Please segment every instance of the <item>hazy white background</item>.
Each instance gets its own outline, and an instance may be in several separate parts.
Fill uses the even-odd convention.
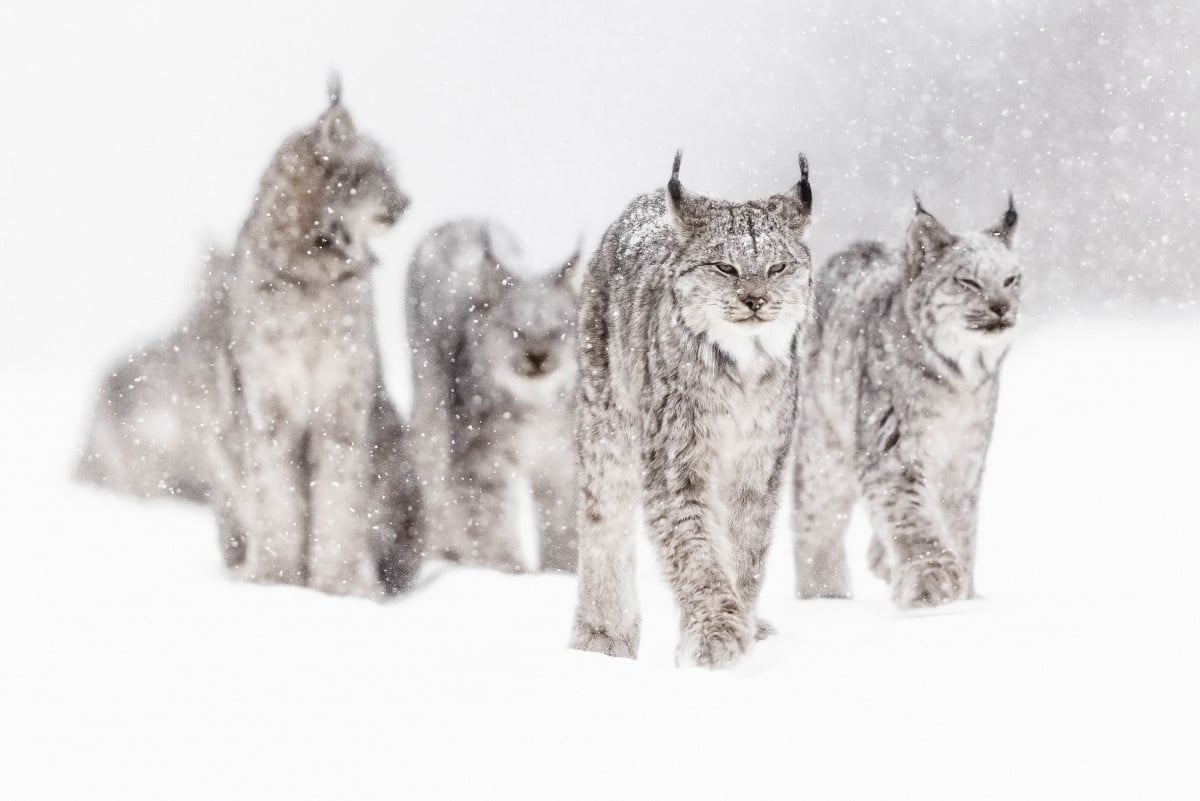
[[[0,525],[7,579],[0,584],[0,793],[6,797],[477,797],[803,796],[830,798],[1193,798],[1200,608],[1194,586],[1200,533],[1191,499],[1200,477],[1194,419],[1200,357],[1195,215],[1200,147],[1196,103],[1200,11],[1190,2],[827,3],[272,3],[4,5],[0,21],[0,224],[5,256],[0,291],[0,480],[8,512]],[[1009,366],[982,514],[981,600],[925,615],[899,615],[864,573],[854,603],[792,602],[786,537],[781,536],[762,604],[782,632],[729,674],[684,673],[671,668],[672,608],[648,558],[643,560],[647,618],[642,661],[620,663],[564,651],[574,590],[571,579],[435,571],[423,591],[384,607],[226,581],[203,510],[105,497],[66,483],[96,382],[111,359],[171,327],[189,297],[204,246],[232,241],[267,159],[282,138],[320,113],[329,69],[338,68],[358,124],[389,148],[414,207],[378,246],[381,329],[391,385],[405,407],[408,395],[399,301],[403,264],[420,234],[451,215],[489,213],[509,223],[547,266],[570,251],[581,234],[589,249],[631,196],[664,183],[674,148],[684,147],[683,182],[693,190],[734,198],[759,196],[794,184],[796,151],[810,155],[818,218],[811,235],[818,258],[854,237],[899,239],[915,189],[952,228],[987,226],[1016,191],[1030,300],[1023,336]],[[866,539],[855,526],[856,565]]]

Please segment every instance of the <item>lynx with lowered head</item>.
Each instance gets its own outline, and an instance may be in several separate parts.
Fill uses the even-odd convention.
[[[800,156],[801,180],[793,189],[757,202],[734,203],[693,195],[681,187],[678,154],[667,188],[638,197],[609,228],[591,262],[583,288],[578,349],[580,367],[576,429],[579,475],[580,579],[572,647],[617,656],[636,656],[641,624],[634,589],[634,528],[639,505],[680,611],[678,663],[714,667],[732,663],[771,628],[754,613],[796,413],[798,345],[810,308],[811,256],[803,237],[811,219],[812,197],[806,160]]]
[[[402,587],[412,576],[420,545],[402,524],[407,505],[401,499],[415,491],[400,451],[399,422],[383,390],[373,307],[372,274],[376,261],[368,245],[370,237],[393,226],[408,205],[379,146],[357,130],[334,82],[329,107],[312,126],[287,139],[272,158],[238,239],[229,303],[229,346],[218,353],[217,435],[212,438],[213,484],[223,552],[228,565],[246,579],[307,585],[330,593],[372,596]]]
[[[514,572],[525,569],[520,552],[515,503],[516,476],[526,474],[532,489],[539,539],[539,567],[544,570],[575,571],[574,454],[570,443],[572,398],[576,371],[574,351],[578,252],[557,270],[535,278],[515,272],[522,259],[513,235],[495,222],[468,220],[445,224],[429,233],[417,247],[408,274],[407,321],[413,373],[413,447],[424,496],[423,528],[429,555]]]
[[[1011,201],[999,224],[982,232],[953,235],[918,203],[903,250],[891,250],[876,242],[860,243],[833,257],[817,276],[817,322],[803,370],[795,475],[794,531],[798,597],[848,597],[851,591],[843,539],[852,505],[860,495],[866,500],[873,532],[868,560],[875,574],[890,584],[895,602],[902,607],[931,606],[973,596],[977,515],[982,474],[991,435],[999,387],[999,371],[1009,348],[1021,298],[1021,268],[1012,248],[1018,216]]]

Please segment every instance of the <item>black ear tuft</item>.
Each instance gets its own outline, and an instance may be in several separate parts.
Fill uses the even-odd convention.
[[[915,206],[915,214],[928,213],[924,208],[915,189],[913,192],[913,198]]]
[[[1015,238],[1015,232],[1019,217],[1015,205],[1013,194],[1010,189],[1008,201],[1008,206],[999,222],[994,226],[986,231],[989,235],[1001,240],[1006,247],[1012,248]]]
[[[683,201],[683,195],[681,183],[679,177],[682,155],[682,149],[678,149],[674,158],[671,176],[668,183],[668,190],[671,199],[677,207],[681,205]]]
[[[330,72],[327,82],[327,92],[331,106],[339,104],[342,96],[342,83],[340,75],[336,70]]]
[[[801,173],[801,179],[797,187],[802,206],[801,211],[805,214],[811,214],[813,203],[813,197],[810,183],[809,182],[809,165],[806,155],[801,152],[798,157],[799,165]]]
[[[1004,218],[1004,227],[1010,229],[1015,226],[1018,220],[1018,215],[1015,209],[1015,203],[1012,191],[1010,189],[1009,194],[1009,203]]]

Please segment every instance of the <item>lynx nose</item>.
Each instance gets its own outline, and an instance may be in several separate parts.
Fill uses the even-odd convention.
[[[549,355],[548,350],[537,348],[539,349],[528,349],[525,356],[533,368],[540,370],[548,359]]]
[[[994,301],[989,304],[990,311],[998,318],[1002,318],[1011,310],[1011,304],[1006,301]]]
[[[747,306],[751,311],[756,312],[763,308],[767,303],[767,299],[760,295],[749,295],[742,298],[743,304]]]

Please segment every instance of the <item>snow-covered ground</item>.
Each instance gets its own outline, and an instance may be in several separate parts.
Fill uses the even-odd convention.
[[[885,588],[858,569],[854,601],[793,601],[786,527],[782,517],[761,610],[781,631],[731,671],[713,673],[672,667],[675,613],[648,551],[640,562],[645,634],[638,662],[567,651],[574,582],[565,576],[508,576],[432,565],[420,590],[387,605],[231,582],[220,569],[212,522],[202,509],[168,502],[142,503],[68,484],[66,476],[85,401],[55,386],[16,386],[37,399],[35,419],[3,419],[5,448],[6,525],[0,675],[1,798],[720,798],[1190,799],[1200,793],[1193,762],[1200,705],[1200,600],[1193,577],[1200,560],[1200,525],[1193,510],[1200,483],[1200,433],[1196,427],[1200,326],[1195,319],[1160,322],[1098,319],[1028,330],[1010,359],[985,491],[980,548],[980,599],[928,612],[900,613],[886,599]],[[858,520],[851,538],[859,568],[867,532]]]

